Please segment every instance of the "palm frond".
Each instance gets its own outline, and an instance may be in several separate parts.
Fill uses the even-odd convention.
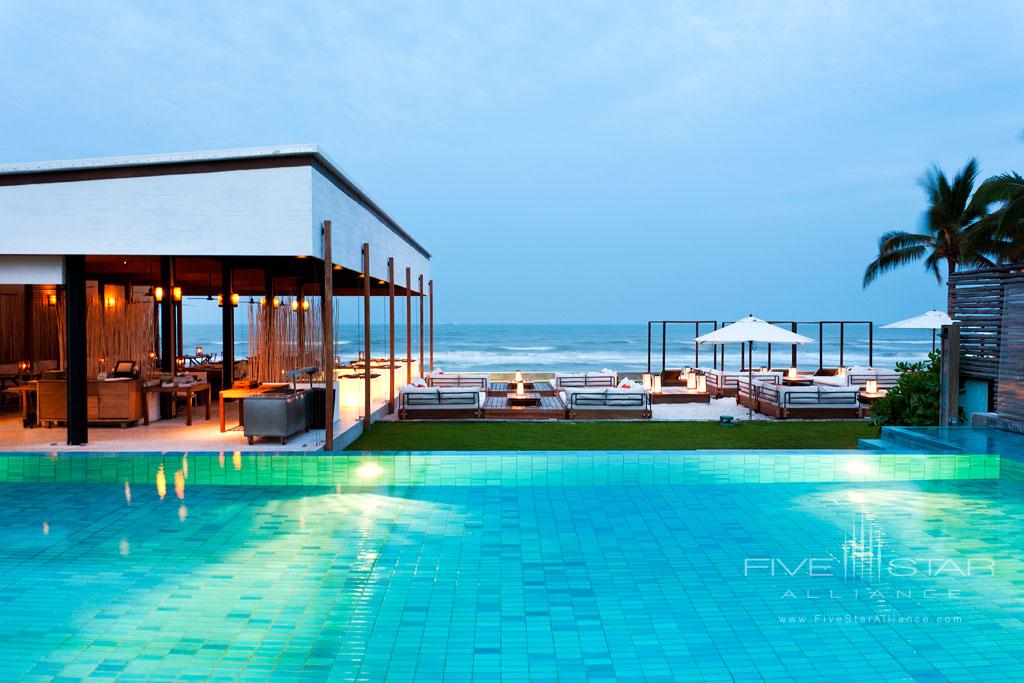
[[[869,264],[865,271],[862,285],[866,288],[881,275],[922,258],[929,250],[924,246],[919,245],[892,249],[878,255],[876,259]]]

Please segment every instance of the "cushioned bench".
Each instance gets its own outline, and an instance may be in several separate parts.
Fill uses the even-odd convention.
[[[576,373],[556,374],[552,382],[555,389],[590,387],[615,387],[617,378],[615,373],[593,372],[586,373]]]
[[[487,390],[489,386],[488,375],[461,374],[453,373],[455,374],[440,374],[428,375],[426,378],[427,385],[431,387],[448,387],[475,388],[481,390]]]
[[[713,398],[732,397],[737,396],[738,390],[738,381],[748,379],[748,373],[737,370],[701,369],[705,374],[708,392]],[[752,376],[756,380],[765,380],[775,382],[781,382],[783,373],[776,371],[763,372],[755,371]]]
[[[856,418],[861,416],[861,408],[858,399],[859,388],[853,387],[835,387],[815,385],[809,386],[786,386],[754,379],[753,386],[744,378],[738,382],[738,401],[741,405],[753,408],[763,414],[780,419],[794,418],[799,419],[833,419]]]
[[[473,388],[449,387],[420,387],[409,385],[401,388],[399,392],[399,419],[460,418],[481,417],[486,393]]]
[[[626,389],[614,387],[603,388],[587,387],[570,388],[563,390],[563,396],[570,419],[647,419],[651,417],[651,395],[641,388]]]

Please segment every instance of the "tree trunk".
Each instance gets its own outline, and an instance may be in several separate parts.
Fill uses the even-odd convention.
[[[953,290],[949,280],[949,277],[956,271],[956,265],[953,259],[947,257],[947,314],[951,317],[953,317]]]

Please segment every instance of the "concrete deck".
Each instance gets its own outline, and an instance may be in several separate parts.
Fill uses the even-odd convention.
[[[225,405],[227,432],[220,433],[218,405],[213,402],[210,421],[205,420],[202,407],[195,413],[191,427],[185,424],[184,410],[176,419],[155,421],[147,426],[141,425],[125,429],[119,427],[93,426],[89,427],[89,443],[82,446],[67,446],[64,427],[47,428],[39,427],[27,429],[22,427],[20,413],[7,411],[0,414],[0,452],[80,452],[219,452],[314,452],[324,447],[324,429],[293,435],[284,446],[275,439],[260,439],[250,446],[237,420],[237,401]],[[362,433],[361,410],[342,408],[341,420],[335,423],[335,450],[342,450]],[[373,404],[373,420],[382,419],[388,412],[386,402],[378,401]]]

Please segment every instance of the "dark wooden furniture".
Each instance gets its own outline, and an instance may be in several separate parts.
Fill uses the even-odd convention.
[[[489,394],[484,405],[483,416],[488,419],[520,419],[537,420],[566,419],[566,406],[558,396],[549,396],[537,395],[535,405],[517,405],[510,403],[508,397]]]
[[[141,380],[133,379],[121,380],[91,380],[87,382],[87,395],[86,414],[88,423],[120,424],[123,428],[136,423],[140,419],[145,419],[145,410]],[[67,379],[42,379],[36,381],[37,391],[37,421],[39,425],[49,426],[67,421]]]
[[[225,399],[238,399],[238,416],[239,426],[244,426],[244,398],[267,392],[285,386],[281,384],[264,384],[256,387],[236,387],[229,389],[224,389],[219,392],[219,428],[222,433],[226,431],[225,418]]]
[[[861,417],[869,416],[874,403],[887,395],[887,391],[883,390],[873,393],[869,393],[864,390],[860,390],[857,396],[857,400],[861,407],[859,412]]]
[[[785,386],[812,386],[814,383],[813,379],[808,377],[800,377],[794,378],[782,377],[781,384]]]
[[[197,394],[201,395],[205,393],[206,401],[205,420],[211,420],[212,386],[207,382],[196,382],[189,384],[166,385],[159,384],[146,387],[145,392],[168,393],[172,395],[184,395],[186,399],[186,425],[191,427],[193,414],[192,401],[193,396]],[[143,401],[143,416],[144,424],[149,425],[148,409]]]
[[[524,391],[520,394],[511,392],[506,395],[506,400],[510,406],[539,406],[541,401],[541,395],[536,391]]]
[[[551,383],[546,381],[535,381],[533,382],[523,382],[524,390],[534,392],[542,396],[557,396],[557,391]],[[488,395],[509,395],[514,393],[516,389],[516,382],[493,382],[488,390]]]

